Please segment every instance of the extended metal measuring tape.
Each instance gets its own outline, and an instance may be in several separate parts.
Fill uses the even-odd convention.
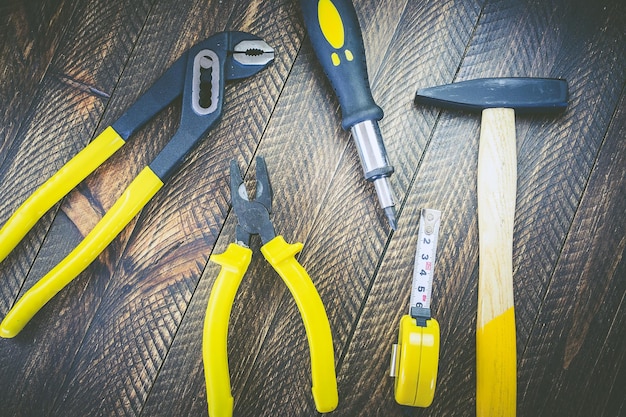
[[[401,318],[398,339],[398,343],[393,345],[391,360],[390,376],[395,377],[395,399],[399,404],[420,407],[428,407],[432,402],[435,390],[438,368],[440,333],[438,322],[432,317],[430,308],[432,291],[433,273],[436,257],[436,248],[441,216],[441,211],[429,209],[422,209],[420,218],[409,313]]]

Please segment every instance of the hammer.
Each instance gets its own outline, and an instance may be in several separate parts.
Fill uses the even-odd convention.
[[[478,158],[477,189],[479,234],[479,272],[476,347],[477,379],[476,406],[477,416],[514,416],[516,411],[516,344],[512,266],[512,255],[517,177],[515,122],[515,112],[554,112],[566,109],[568,93],[566,81],[561,79],[531,78],[483,78],[417,90],[415,103],[430,104],[459,110],[482,111]]]

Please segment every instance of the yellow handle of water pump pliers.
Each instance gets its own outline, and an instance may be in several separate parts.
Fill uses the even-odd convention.
[[[121,147],[125,142],[112,127],[108,127],[86,147],[69,161],[55,174],[37,189],[14,213],[0,230],[0,262],[5,259],[36,223],[48,210]]]
[[[288,244],[281,235],[276,237],[260,248],[263,255],[279,274],[289,289],[294,298],[302,317],[310,349],[312,380],[312,392],[317,410],[322,413],[333,411],[337,407],[338,397],[334,359],[334,353],[331,330],[323,303],[311,279],[306,271],[295,258],[296,254],[300,252],[303,247],[302,243]]]
[[[0,326],[0,337],[9,338],[16,336],[37,312],[53,297],[94,261],[97,257],[138,213],[162,186],[162,181],[147,166],[132,182],[117,201],[98,223],[94,228],[73,251],[45,276],[25,293],[7,314]]]

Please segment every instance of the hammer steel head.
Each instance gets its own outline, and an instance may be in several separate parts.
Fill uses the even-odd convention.
[[[554,112],[563,110],[567,107],[568,91],[567,81],[562,79],[514,77],[512,78],[484,78],[437,86],[418,90],[415,97],[415,103],[440,106],[445,108],[462,110],[479,111],[489,108],[513,108],[519,113]]]

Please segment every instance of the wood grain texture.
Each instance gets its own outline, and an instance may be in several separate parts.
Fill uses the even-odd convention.
[[[211,253],[219,253],[234,239],[235,219],[229,208],[228,163],[235,158],[251,181],[255,155],[265,155],[275,191],[273,223],[288,242],[304,242],[299,259],[315,283],[325,305],[333,332],[340,399],[335,416],[475,415],[475,339],[478,266],[478,238],[476,182],[479,116],[413,105],[416,88],[485,76],[545,76],[566,78],[570,86],[570,106],[564,115],[517,117],[518,192],[514,234],[513,261],[518,360],[518,416],[589,415],[614,416],[626,413],[623,388],[626,384],[624,333],[625,167],[626,7],[622,2],[471,0],[408,1],[354,0],[363,31],[373,96],[386,113],[380,126],[395,173],[391,180],[399,200],[399,229],[390,233],[371,184],[365,183],[351,137],[341,129],[339,106],[306,38],[297,1],[99,1],[8,1],[0,5],[0,212],[1,222],[41,183],[116,118],[187,48],[220,30],[244,30],[259,35],[276,48],[276,62],[259,75],[227,86],[223,119],[144,210],[83,274],[52,300],[14,340],[0,340],[0,416],[207,415],[201,347],[205,306],[219,267],[207,261]],[[236,416],[317,416],[310,391],[309,354],[302,320],[286,287],[258,251],[261,242],[253,240],[254,257],[234,303],[229,330],[229,357]],[[139,132],[125,146],[46,216],[0,266],[0,314],[4,315],[19,296],[64,256],[93,226],[142,167],[155,156],[177,128],[181,103],[176,103]],[[404,408],[393,401],[393,379],[388,376],[390,347],[397,337],[399,319],[407,311],[420,208],[438,208],[442,213],[432,310],[441,327],[439,377],[434,402],[428,409]]]
[[[387,106],[381,103],[387,114],[381,125],[396,172],[393,178],[418,191],[411,193],[406,191],[398,230],[385,248],[386,253],[381,265],[375,265],[374,276],[364,303],[355,308],[357,323],[353,330],[352,339],[342,354],[343,362],[339,372],[340,384],[340,398],[345,398],[346,405],[338,411],[340,415],[355,415],[361,410],[368,410],[368,415],[393,415],[403,412],[393,401],[393,380],[386,375],[389,363],[390,346],[397,337],[399,318],[407,312],[419,214],[422,206],[443,210],[442,231],[450,224],[457,224],[459,233],[465,233],[469,218],[460,214],[475,210],[475,200],[471,208],[454,206],[461,194],[472,185],[466,160],[457,157],[477,149],[477,140],[436,141],[430,134],[436,122],[434,110],[413,107],[412,101],[403,98],[406,93],[407,83],[387,83],[385,79],[410,79],[416,87],[452,81],[455,69],[450,63],[459,61],[479,16],[480,4],[467,4],[459,11],[451,5],[443,8],[433,5],[411,3],[413,7],[408,8],[394,40],[398,46],[389,57],[384,69],[373,81],[376,86],[389,91]],[[459,128],[458,119],[449,119],[455,126],[451,131],[467,131],[467,126]],[[409,45],[425,45],[418,55]],[[444,196],[439,185],[447,182],[450,186]],[[442,68],[441,72],[425,72],[423,68]],[[389,120],[395,129],[389,132],[384,128]],[[439,290],[436,283],[433,298],[436,305]],[[442,350],[448,330],[442,329]],[[467,285],[470,274],[466,272],[467,279],[460,280],[458,284]],[[444,247],[446,236],[442,235],[438,248]],[[358,241],[363,232],[349,234]],[[431,164],[426,163],[434,151],[436,158]],[[457,236],[459,247],[468,247],[461,244],[462,236]],[[435,27],[435,31],[418,30],[422,27],[428,28]],[[468,128],[478,134],[477,124]],[[417,197],[420,201],[417,206],[410,203]],[[346,282],[354,281],[354,277],[347,277]],[[436,195],[445,199],[436,201]],[[440,120],[439,127],[446,131]],[[434,26],[433,21],[443,22]],[[457,390],[457,398],[463,398]],[[439,53],[443,49],[448,51],[444,54]]]
[[[77,412],[85,407],[81,400],[84,390],[97,390],[106,394],[102,403],[94,403],[92,407],[130,415],[139,414],[196,286],[226,212],[227,192],[223,175],[229,158],[236,157],[241,151],[236,148],[249,144],[241,150],[255,149],[253,141],[259,140],[264,124],[260,117],[269,115],[270,102],[279,90],[270,82],[253,78],[237,84],[237,89],[227,88],[224,113],[219,126],[210,132],[207,140],[199,146],[190,160],[144,211],[138,222],[140,233],[132,236],[124,253],[120,255],[118,274],[107,288],[94,320],[104,322],[103,326],[92,327],[86,337],[85,346],[97,345],[103,348],[95,353],[90,349],[79,351],[75,363],[75,375],[68,382],[68,395],[58,412]],[[194,20],[201,22],[204,16],[218,13],[214,18],[227,23],[232,17],[254,13],[254,9],[237,3],[231,8],[204,11],[189,7],[189,15],[182,15],[167,2],[154,8],[164,7],[180,25],[185,22],[191,27]],[[91,372],[94,355],[96,361],[103,363],[108,372],[100,377],[83,382]],[[119,391],[119,380],[111,380],[110,375],[124,375],[123,379],[132,383],[127,390]],[[122,355],[110,357],[108,346],[130,346]],[[249,18],[248,27],[236,27],[256,33],[255,20]],[[218,28],[213,27],[200,34],[198,40],[208,36]],[[198,178],[190,188],[189,178]],[[201,165],[193,166],[197,157]],[[162,127],[155,127],[155,131],[163,131]],[[222,29],[228,29],[228,24],[224,23]],[[235,146],[233,138],[239,141]]]
[[[0,106],[3,122],[0,128],[0,137],[2,141],[0,145],[0,163],[3,163],[13,142],[22,124],[27,120],[25,116],[33,102],[39,83],[46,72],[58,46],[60,39],[68,26],[69,19],[75,8],[66,2],[51,1],[41,2],[33,7],[17,1],[8,1],[0,5],[0,27],[2,27],[2,41],[0,52],[0,67],[4,70],[0,79],[0,89],[4,93],[0,99]]]
[[[474,367],[474,353],[463,348],[474,345],[471,339],[453,339],[456,346],[449,346],[445,337],[448,329],[467,329],[472,327],[469,320],[473,320],[474,308],[466,310],[467,315],[462,315],[463,307],[457,307],[455,312],[450,318],[450,324],[442,323],[442,345],[440,375],[440,387],[436,394],[435,402],[427,412],[427,414],[436,415],[442,414],[446,410],[454,409],[460,415],[473,415]],[[506,75],[506,72],[498,73],[497,66],[509,65],[512,70],[516,70],[519,65],[529,65],[525,63],[516,61],[526,59],[523,50],[519,57],[515,56],[505,60],[501,60],[502,52],[497,53],[489,49],[490,44],[486,40],[493,40],[501,43],[507,40],[521,42],[524,37],[516,34],[515,30],[522,30],[515,19],[527,19],[517,3],[506,4],[501,1],[496,4],[490,3],[486,4],[475,32],[462,65],[460,65],[459,78],[464,77],[464,71],[472,71],[471,77],[499,75]],[[383,271],[388,266],[383,263],[380,274],[377,278],[381,283],[375,282],[368,303],[372,305],[371,309],[366,306],[355,334],[351,347],[347,354],[348,365],[352,370],[352,366],[362,368],[364,362],[368,360],[366,368],[371,369],[369,360],[373,355],[372,351],[360,352],[363,345],[369,346],[370,342],[376,347],[384,345],[384,340],[389,340],[389,345],[395,334],[390,330],[380,331],[384,338],[374,334],[372,329],[379,329],[381,323],[387,321],[377,316],[384,314],[378,307],[383,303],[378,299],[372,301],[372,297],[380,291],[386,299],[397,301],[397,296],[385,294],[393,284]],[[566,160],[569,174],[571,169],[577,169],[574,160],[559,155],[559,151],[564,149],[560,141],[565,141],[569,144],[572,140],[577,141],[575,130],[569,134],[565,132],[557,135],[558,130],[562,128],[563,121],[555,123],[554,119],[540,118],[540,126],[549,132],[541,133],[538,128],[534,128],[531,136],[528,131],[530,122],[528,120],[522,121],[521,140],[517,142],[523,144],[528,143],[528,136],[542,146],[542,152],[532,152],[528,153],[522,145],[520,153],[524,173],[527,174],[527,161],[532,158],[537,161],[541,159],[541,163],[546,163],[545,159],[551,160],[554,167],[558,166]],[[384,369],[380,369],[375,377],[368,376],[361,379],[371,385],[368,395],[363,392],[364,387],[360,386],[355,390],[362,398],[367,399],[363,404],[356,405],[354,409],[347,411],[346,415],[354,414],[357,410],[371,407],[374,411],[370,415],[388,415],[389,403],[383,404],[381,396],[386,397],[392,388],[389,381],[385,378]],[[553,194],[545,190],[546,185],[551,183],[549,190],[554,188],[556,192],[560,192],[560,188],[569,181],[565,174],[557,169],[548,171],[551,177],[559,177],[546,179],[537,177],[533,178],[526,177],[518,181],[520,187],[527,193],[532,189],[534,193],[545,194]],[[467,252],[460,255],[470,255],[470,258],[460,257],[457,249],[450,253],[458,264],[476,264],[476,253],[466,246],[464,248],[462,236],[454,236],[453,241]],[[444,206],[431,204],[425,207],[440,208],[443,212],[442,233],[446,233],[445,223],[449,216],[466,215],[467,211],[460,207],[455,207],[451,212],[445,208],[449,203]],[[539,299],[536,304],[529,302],[520,303],[522,319],[517,321],[527,325],[532,322],[533,314],[527,311],[536,309],[541,303]],[[469,306],[474,305],[476,298],[475,287],[470,286],[462,292],[456,306]],[[476,280],[475,270],[470,269],[467,273],[449,275],[445,268],[435,274],[450,280],[468,280],[472,281]],[[529,219],[533,218],[536,222],[537,209],[529,210],[527,205],[522,211],[518,206],[518,218],[528,216],[529,220],[526,225],[533,233],[537,232],[538,225]],[[523,253],[536,252],[534,259],[539,260],[545,259],[550,253],[540,253],[537,247],[524,247],[516,240],[513,253]],[[447,181],[446,186],[441,189],[441,193],[455,193],[459,191],[450,190],[455,187],[450,185],[450,180],[455,179],[460,175],[475,177],[474,165],[471,170],[446,176]],[[514,272],[516,288],[523,288],[527,291],[535,289],[528,288],[529,279],[536,282],[537,277],[528,276],[535,272],[530,267],[528,273],[523,275],[520,280]],[[456,130],[455,138],[450,140],[462,141],[478,135],[471,135],[472,129],[467,127]],[[562,198],[560,203],[555,199],[551,208],[544,208],[549,211],[561,211],[560,204],[568,204],[568,200],[571,199],[571,190],[567,190],[568,198]],[[475,159],[475,150],[469,153],[457,151],[453,154],[457,156],[456,164],[463,163],[457,159],[459,155],[463,155],[462,159],[467,160],[466,164],[476,164],[468,158]],[[420,183],[414,182],[414,189],[422,195],[424,188],[441,186],[444,182],[427,183],[420,187]],[[493,61],[484,64],[484,73],[476,70],[481,62],[478,57],[483,54]],[[575,60],[579,62],[582,57],[568,58],[561,56],[559,62],[562,66]],[[441,295],[436,293],[433,298],[436,305],[436,295],[447,297],[455,293],[448,288],[444,288]],[[384,362],[384,354],[382,346],[376,354],[374,362]],[[572,85],[579,85],[584,81],[579,79],[573,74],[567,74],[564,78],[573,79]],[[395,234],[387,251],[393,251],[395,238],[401,239],[401,232]],[[436,143],[439,131],[445,127],[441,121],[431,143]],[[583,54],[586,49],[575,51],[576,47],[570,46],[569,49],[571,54]],[[594,92],[585,90],[585,94],[601,97],[601,89]],[[477,235],[470,235],[469,241],[471,245],[477,245]],[[446,305],[450,302],[446,300],[441,303],[445,309],[442,314],[446,315],[450,314]],[[352,375],[345,367],[340,369],[340,375]],[[420,174],[428,169],[424,160],[420,168]],[[521,343],[518,338],[518,351],[522,349],[525,340],[523,337]],[[452,224],[463,224],[463,220],[453,218]],[[607,64],[594,63],[594,70],[600,70],[601,66]],[[402,211],[410,209],[410,198],[405,205]],[[408,270],[403,274],[410,277],[410,262],[407,262]],[[525,299],[526,294],[516,294],[516,299]],[[515,272],[520,269],[516,256],[515,261]],[[543,59],[539,51],[531,55]],[[548,22],[554,21],[554,17],[541,19]],[[616,75],[616,80],[623,80],[623,74]],[[544,226],[551,229],[553,225],[547,221]],[[471,234],[475,232],[470,225],[467,231]],[[497,32],[497,36],[492,33],[486,34],[484,30]],[[527,13],[536,13],[535,9],[529,9]],[[496,44],[493,48],[507,49]],[[521,233],[518,226],[516,232],[516,237]],[[447,361],[454,361],[450,369]],[[444,246],[439,253],[449,250]],[[588,168],[581,167],[579,171],[584,172]],[[451,386],[445,384],[454,381],[455,385]],[[527,199],[524,194],[518,201]],[[610,44],[617,45],[614,41],[606,41]],[[468,190],[475,190],[473,183]],[[563,20],[571,24],[565,15]],[[561,246],[565,235],[561,234]],[[545,31],[533,29],[539,33],[544,33]],[[556,71],[552,76],[561,75]],[[418,212],[419,206],[415,208],[414,213]],[[378,367],[386,369],[386,364]],[[532,402],[527,405],[532,410]],[[371,384],[372,380],[381,382]],[[457,386],[464,382],[463,388]],[[445,245],[445,239],[439,245]],[[442,285],[451,285],[447,281]],[[463,321],[457,323],[457,317]],[[470,205],[473,198],[470,194]],[[372,339],[376,339],[377,342],[372,343]],[[439,283],[435,282],[435,289]],[[387,385],[387,392],[383,387]],[[518,250],[523,247],[525,251]],[[355,355],[354,360],[350,355]],[[609,68],[615,68],[611,64]],[[453,117],[459,117],[458,113]],[[376,320],[374,323],[368,320]],[[507,22],[500,24],[496,22]],[[523,41],[525,46],[527,41]],[[553,49],[553,45],[548,45]],[[588,124],[592,120],[587,120]],[[548,124],[552,122],[552,127]],[[453,229],[451,233],[457,231]],[[555,245],[555,249],[560,247]],[[395,309],[403,308],[399,306]],[[440,158],[435,160],[439,162]],[[620,92],[619,88],[616,92]],[[451,353],[450,349],[454,349]]]
[[[517,378],[517,366],[512,261],[513,237],[517,183],[517,147],[515,129],[515,110],[511,108],[487,108],[482,111],[478,154],[476,191],[477,195],[479,262],[476,339],[476,416],[516,416]]]
[[[479,278],[478,289],[479,293],[477,327],[481,328],[495,318],[514,306],[512,272],[512,258],[513,234],[517,185],[517,148],[515,130],[515,109],[494,108],[482,110],[477,169],[477,204],[479,231]]]
[[[0,104],[3,122],[0,127],[0,177],[3,183],[16,184],[18,189],[29,184],[29,178],[19,179],[11,178],[10,170],[15,169],[14,162],[11,158],[22,144],[18,133],[21,128],[33,114],[32,107],[37,105],[35,98],[40,87],[40,83],[59,43],[59,39],[67,26],[69,18],[73,12],[73,8],[64,3],[46,2],[41,4],[36,8],[27,7],[16,2],[2,6],[2,17],[3,39],[0,59],[3,75],[0,79],[0,88],[2,92]],[[16,291],[22,285],[22,278],[29,267],[29,261],[14,258],[4,264],[12,264],[10,268],[20,272],[7,277],[7,283],[0,288],[3,310],[8,310],[15,296]],[[18,191],[13,193],[4,192],[0,208],[3,223],[22,200],[12,201],[11,196],[20,195]]]
[[[616,116],[602,139],[602,145],[593,165],[593,169],[552,276],[544,301],[538,313],[525,350],[520,356],[520,394],[529,399],[519,411],[525,414],[532,410],[539,415],[551,415],[561,413],[576,416],[596,413],[600,415],[621,415],[624,411],[623,389],[625,380],[623,343],[624,339],[624,311],[626,266],[624,262],[626,219],[626,179],[624,173],[626,154],[623,138],[626,131],[626,124],[623,117],[625,101],[622,95]],[[539,362],[552,366],[538,366]]]

